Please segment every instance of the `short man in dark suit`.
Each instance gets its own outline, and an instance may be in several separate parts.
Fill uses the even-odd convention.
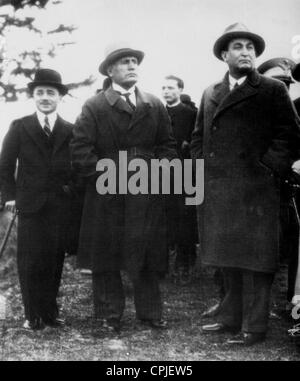
[[[29,83],[28,87],[36,106],[36,113],[13,121],[4,139],[0,160],[0,180],[2,187],[3,202],[10,202],[15,199],[15,204],[18,214],[18,226],[17,257],[18,271],[25,312],[25,319],[24,328],[30,330],[42,329],[46,325],[54,327],[62,326],[65,322],[58,317],[58,308],[56,300],[59,288],[65,255],[70,217],[71,204],[74,190],[69,147],[73,126],[61,118],[57,113],[57,108],[62,98],[68,91],[67,87],[63,84],[59,73],[50,69],[40,69],[36,72],[34,81]]]
[[[189,206],[185,205],[185,195],[184,191],[179,195],[173,195],[168,210],[168,229],[171,243],[175,245],[176,253],[175,269],[180,281],[188,281],[190,271],[195,262],[196,257],[197,229],[197,223],[196,210],[195,206]],[[166,108],[170,118],[173,132],[177,145],[177,152],[178,156],[182,161],[190,158],[189,147],[196,119],[197,111],[183,104],[181,100],[181,95],[184,87],[184,83],[182,79],[172,75],[168,75],[164,80],[162,87],[162,95],[166,103]]]

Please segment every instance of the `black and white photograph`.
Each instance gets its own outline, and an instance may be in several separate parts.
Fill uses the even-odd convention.
[[[300,351],[300,1],[295,0],[0,0],[0,362],[98,361],[105,376],[144,377],[191,376],[196,373],[196,362],[267,361],[299,361]]]

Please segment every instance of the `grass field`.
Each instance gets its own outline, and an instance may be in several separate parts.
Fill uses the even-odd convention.
[[[298,360],[299,354],[287,334],[290,323],[283,319],[270,319],[270,328],[266,342],[246,349],[228,347],[224,342],[230,334],[212,335],[202,334],[200,329],[202,322],[199,316],[204,309],[215,302],[216,291],[210,271],[198,271],[189,285],[177,285],[169,277],[162,283],[165,317],[169,322],[170,328],[163,332],[158,332],[136,324],[131,284],[125,279],[125,283],[127,298],[126,309],[122,322],[122,329],[120,335],[104,332],[93,318],[93,312],[91,288],[91,278],[80,273],[76,266],[76,258],[72,257],[66,259],[59,301],[62,308],[62,314],[66,319],[66,326],[62,329],[47,328],[35,333],[22,331],[23,311],[16,270],[15,253],[15,228],[4,256],[0,261],[0,293],[8,298],[8,308],[6,321],[0,321],[1,335],[0,360],[114,360],[186,360],[190,361],[211,360]],[[283,307],[284,301],[286,273],[283,269],[277,277],[273,291],[272,303],[273,309]],[[2,217],[2,227],[6,224],[9,217]]]

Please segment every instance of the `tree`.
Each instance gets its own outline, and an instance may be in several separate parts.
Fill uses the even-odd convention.
[[[59,50],[75,43],[70,38],[73,31],[78,28],[72,25],[66,25],[60,24],[53,28],[48,30],[39,25],[37,21],[39,12],[45,11],[48,6],[58,6],[63,2],[60,0],[0,0],[0,99],[7,101],[16,101],[27,92],[26,83],[33,78],[35,71],[42,66],[43,60],[46,56],[54,58],[58,54]],[[91,77],[86,79],[82,82],[70,84],[71,89],[93,83],[94,79]],[[8,41],[11,38],[15,49],[10,49]],[[14,42],[20,40],[20,45]],[[24,46],[24,39],[26,39],[26,46]]]

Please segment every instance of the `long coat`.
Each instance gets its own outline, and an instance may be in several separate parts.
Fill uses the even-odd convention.
[[[137,107],[134,112],[111,87],[89,99],[83,107],[82,112],[76,123],[71,144],[73,164],[79,173],[87,179],[86,192],[81,228],[78,258],[80,266],[84,267],[91,266],[94,272],[118,271],[125,268],[134,277],[142,268],[163,273],[166,269],[167,259],[165,200],[162,195],[141,194],[133,195],[108,194],[102,195],[98,194],[96,188],[96,164],[100,158],[109,158],[115,161],[118,174],[118,154],[120,150],[128,152],[128,161],[137,156],[141,157],[149,162],[150,158],[176,158],[175,141],[172,137],[169,119],[163,104],[155,97],[137,90]]]
[[[284,176],[289,171],[294,160],[298,159],[300,143],[299,123],[286,88],[279,81],[261,76],[254,70],[248,76],[245,82],[229,93],[228,72],[223,81],[209,87],[203,95],[192,140],[191,149],[193,158],[204,158],[204,203],[198,209],[203,264],[224,267],[231,267],[266,272],[273,272],[277,269],[279,249],[279,189],[277,185],[276,176]]]

